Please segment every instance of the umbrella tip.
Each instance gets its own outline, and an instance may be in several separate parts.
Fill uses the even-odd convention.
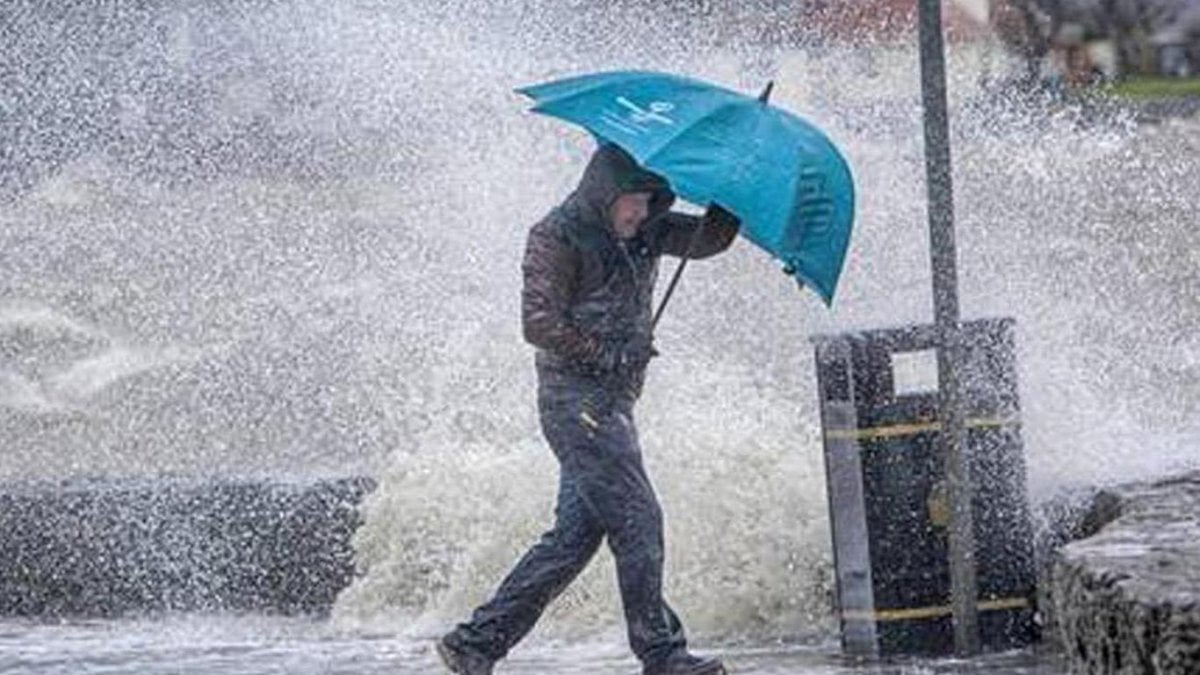
[[[767,103],[773,88],[774,84],[773,80],[767,82],[767,84],[764,89],[759,96],[758,99],[760,102]]]

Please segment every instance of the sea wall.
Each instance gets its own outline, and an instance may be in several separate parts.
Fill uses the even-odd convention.
[[[1073,673],[1120,674],[1194,675],[1200,672],[1200,471],[1175,477],[1101,490],[1093,496],[1079,523],[1085,523],[1084,537],[1059,546],[1049,557],[1045,591],[1048,636],[1060,644]]]
[[[171,480],[0,485],[0,616],[107,616],[161,610],[251,610],[287,613],[320,613],[326,611],[355,574],[351,536],[362,521],[356,506],[374,485],[370,479],[354,478],[303,484],[261,481],[196,482]]]
[[[351,537],[362,521],[358,506],[375,483],[366,477],[301,483],[261,481],[187,481],[51,483],[0,485],[0,616],[107,616],[161,610],[325,613],[356,573]],[[1054,536],[1040,544],[1044,554],[1040,594],[1045,636],[1058,645],[1073,673],[1191,675],[1200,672],[1200,471],[1165,479],[1103,489],[1039,508]]]

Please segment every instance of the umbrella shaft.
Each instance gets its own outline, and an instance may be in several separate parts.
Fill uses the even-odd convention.
[[[670,282],[662,300],[652,320],[651,332],[653,333],[678,283],[695,246],[701,236],[705,226],[705,219],[701,218],[695,231],[689,241],[687,249]]]

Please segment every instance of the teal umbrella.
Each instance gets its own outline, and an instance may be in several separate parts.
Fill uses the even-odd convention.
[[[833,143],[812,124],[767,102],[771,86],[756,98],[691,78],[648,71],[620,71],[584,75],[521,88],[516,91],[534,100],[533,111],[569,121],[591,132],[598,140],[619,145],[645,167],[665,177],[677,194],[697,205],[717,204],[737,215],[743,222],[741,233],[784,263],[784,269],[831,304],[849,242],[854,212],[853,180],[847,163]]]

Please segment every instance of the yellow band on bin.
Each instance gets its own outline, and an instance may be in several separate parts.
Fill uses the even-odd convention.
[[[921,423],[898,424],[860,429],[829,429],[825,433],[826,439],[845,440],[865,440],[908,436],[923,433],[940,431],[941,426],[940,422],[925,422]],[[1019,426],[1019,419],[1011,418],[994,419],[990,418],[971,418],[965,421],[966,428],[996,428],[1010,426]]]
[[[928,619],[952,615],[952,608],[948,605],[926,607],[891,609],[877,609],[873,611],[859,610],[851,610],[841,613],[844,620],[883,622]],[[1015,597],[981,601],[977,605],[979,611],[997,611],[1028,608],[1029,604],[1028,599],[1023,597]]]

